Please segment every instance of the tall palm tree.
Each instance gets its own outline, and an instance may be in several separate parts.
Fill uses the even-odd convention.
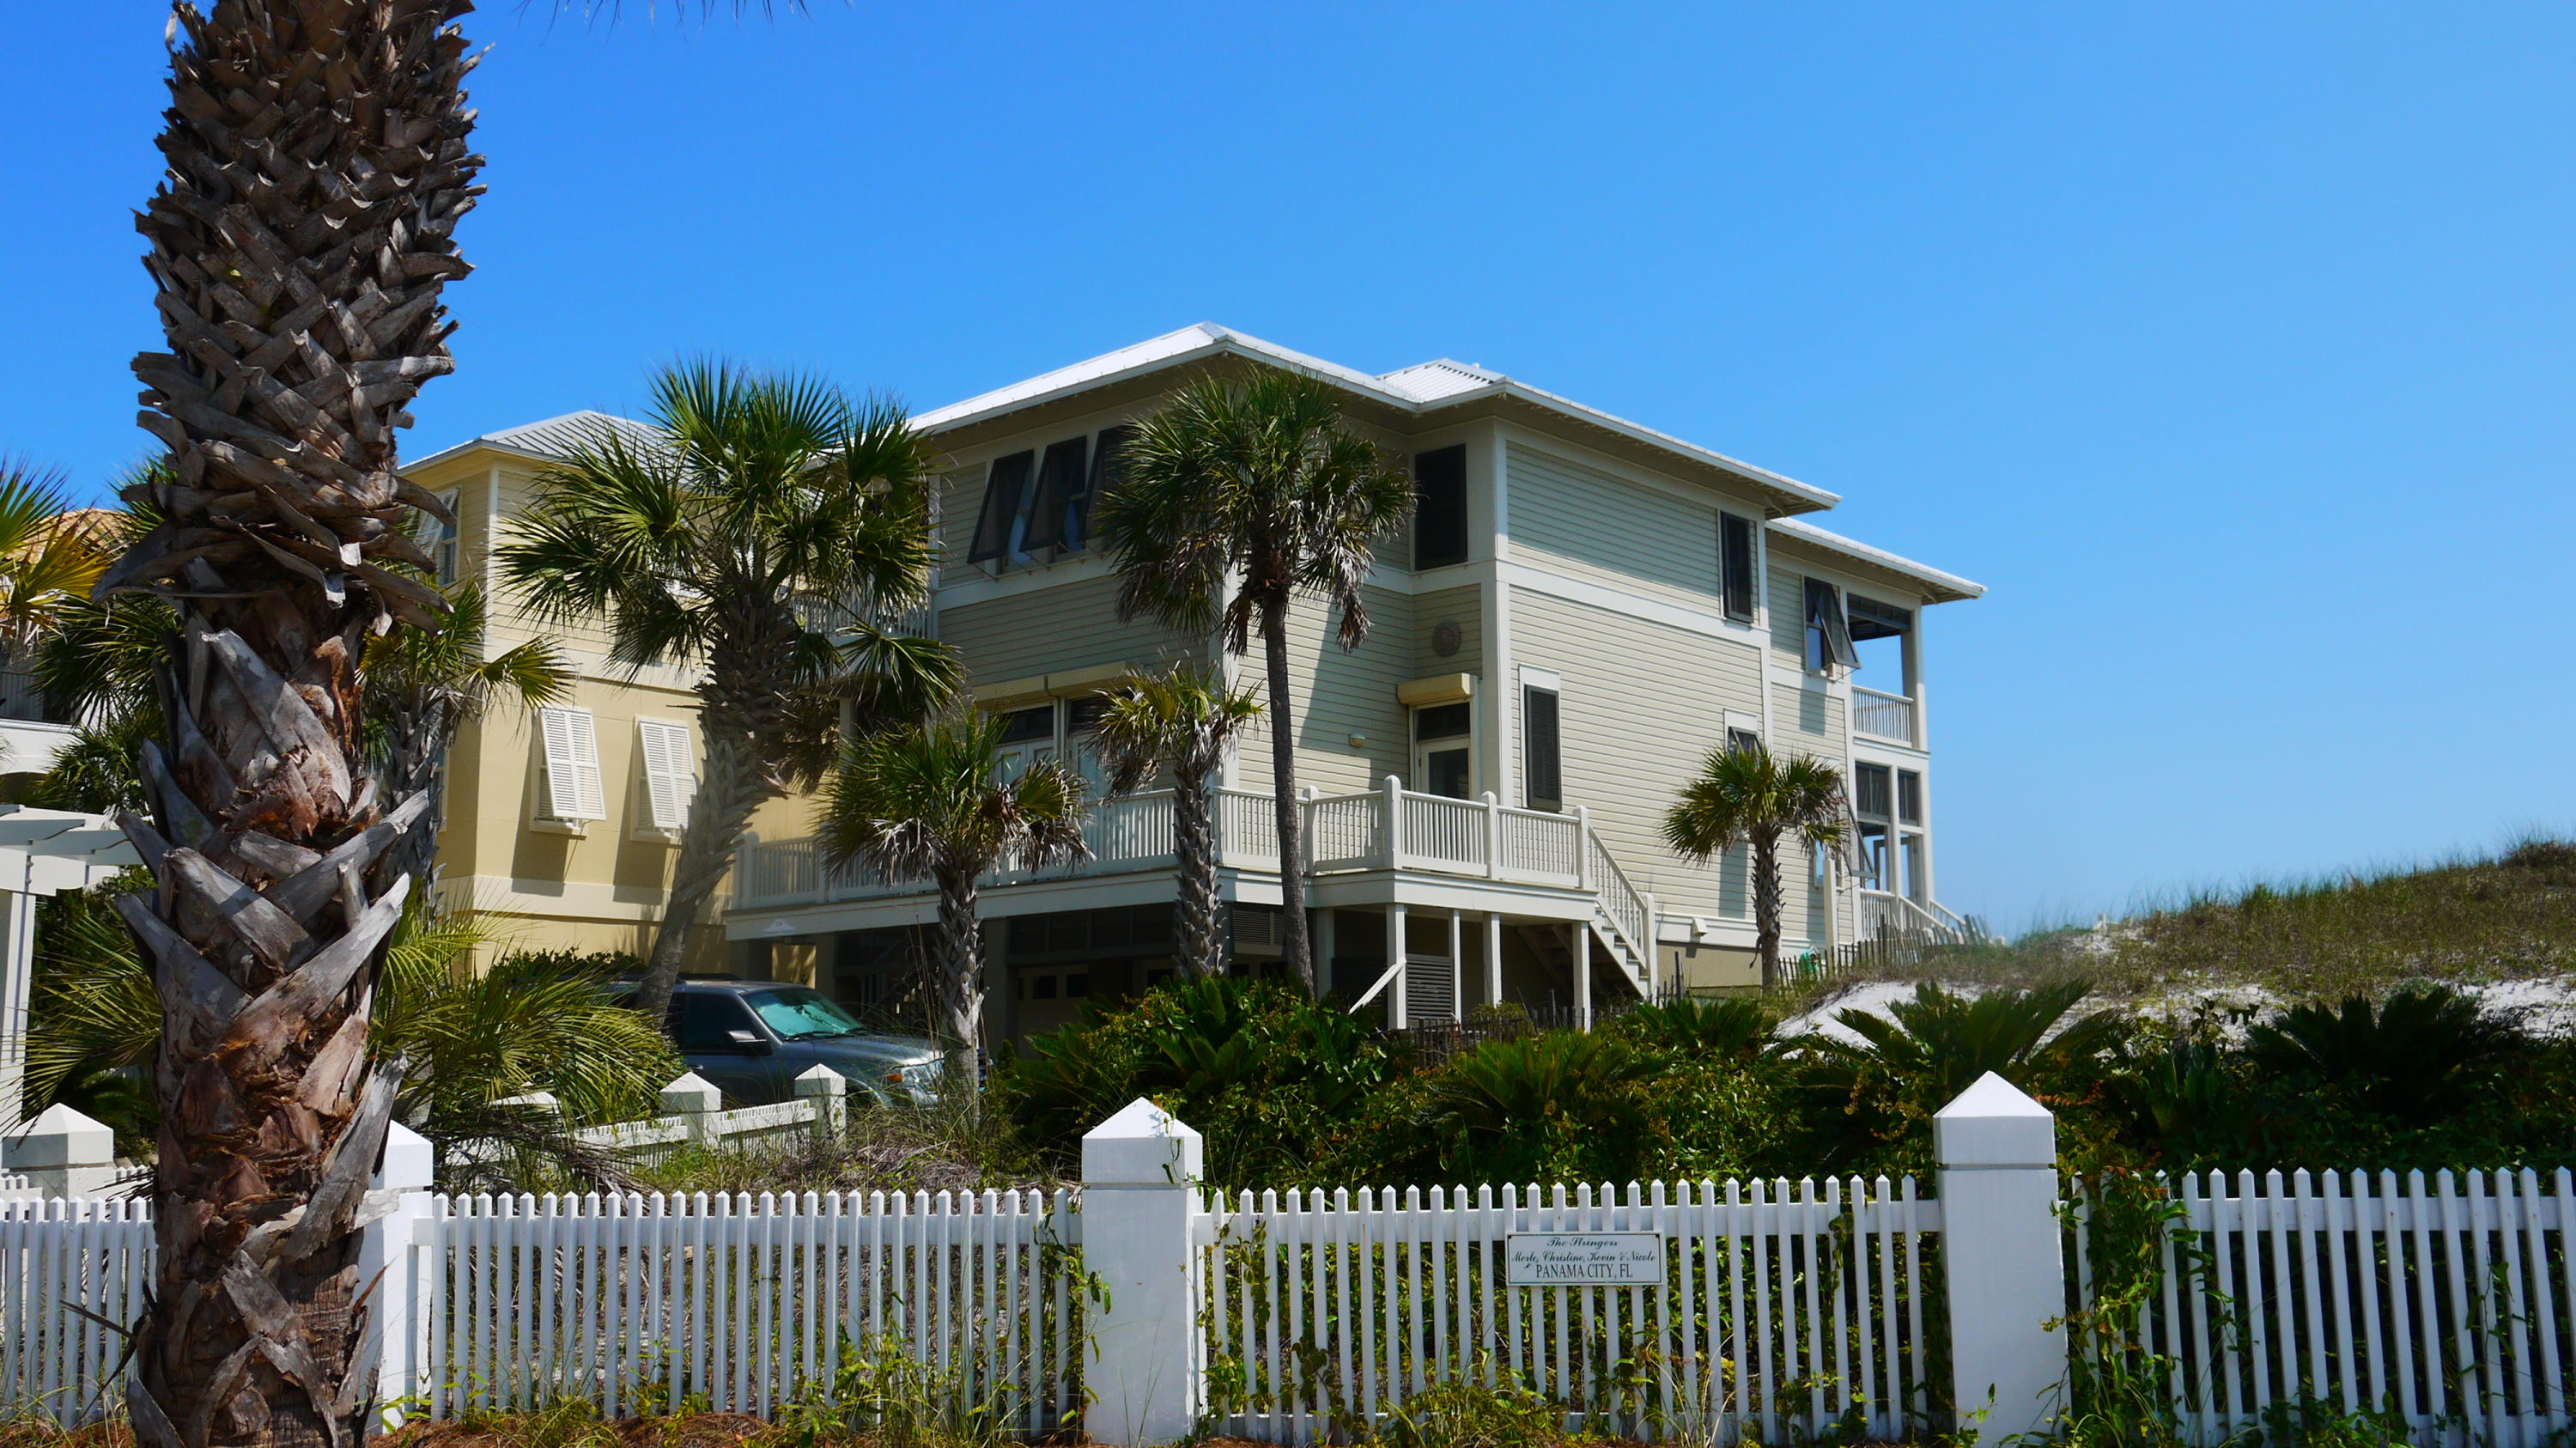
[[[159,671],[165,736],[142,750],[151,817],[125,826],[161,885],[118,902],[161,979],[155,1283],[128,1374],[131,1424],[143,1448],[292,1440],[344,1448],[364,1434],[369,1393],[354,1226],[394,1101],[398,1064],[368,1062],[366,1018],[384,947],[411,887],[381,860],[427,801],[389,798],[365,766],[358,677],[365,641],[401,623],[434,627],[444,602],[399,566],[429,563],[410,537],[415,508],[443,514],[437,499],[399,477],[395,436],[421,383],[451,370],[441,288],[468,273],[451,235],[480,192],[462,81],[473,63],[454,24],[467,0],[221,0],[174,7],[163,181],[139,218],[168,350],[138,355],[146,427],[168,450],[169,475],[127,494],[161,518],[99,582],[101,593],[149,590],[174,605],[173,642]]]
[[[1099,531],[1121,576],[1120,617],[1151,616],[1192,635],[1216,631],[1229,651],[1242,656],[1258,631],[1265,660],[1287,957],[1311,994],[1318,985],[1304,910],[1304,854],[1295,776],[1295,741],[1287,631],[1288,610],[1299,597],[1319,598],[1339,615],[1336,637],[1345,650],[1356,648],[1369,630],[1361,593],[1375,544],[1399,528],[1412,509],[1412,483],[1396,458],[1345,425],[1334,389],[1300,374],[1266,370],[1246,379],[1201,378],[1137,427],[1122,453],[1120,478],[1099,505]]]
[[[1214,784],[1231,743],[1261,717],[1261,704],[1249,694],[1229,690],[1220,675],[1185,661],[1158,677],[1140,677],[1106,691],[1089,737],[1109,770],[1108,789],[1111,794],[1131,794],[1167,768],[1172,782],[1177,886],[1175,917],[1179,961],[1185,974],[1214,975],[1224,972],[1223,946],[1218,926],[1217,865],[1213,812]]]
[[[690,930],[731,865],[738,841],[756,808],[828,772],[848,709],[862,730],[881,718],[917,718],[946,700],[958,677],[953,655],[935,642],[903,633],[900,621],[927,600],[933,549],[928,527],[929,451],[898,405],[878,398],[859,405],[815,379],[755,374],[729,364],[694,362],[666,370],[652,381],[651,436],[601,424],[582,433],[563,460],[542,470],[518,535],[495,551],[503,573],[541,617],[567,622],[606,615],[613,661],[634,668],[673,663],[697,671],[702,769],[637,1005],[659,1020],[682,965]]]
[[[1665,815],[1662,828],[1669,848],[1693,864],[1704,865],[1730,847],[1749,844],[1752,852],[1752,890],[1761,981],[1767,990],[1781,983],[1780,949],[1784,895],[1779,856],[1784,838],[1836,857],[1847,844],[1852,830],[1841,772],[1823,761],[1803,754],[1783,761],[1761,745],[1723,746],[1711,752]]]
[[[853,741],[826,791],[821,832],[827,861],[834,867],[857,863],[892,880],[927,879],[938,888],[940,932],[933,992],[958,1059],[948,1078],[970,1091],[978,1079],[984,996],[983,959],[977,901],[979,878],[1008,857],[1029,870],[1085,859],[1086,786],[1079,775],[1054,760],[1041,760],[1014,777],[1004,778],[1001,717],[972,709],[909,728],[876,732]]]
[[[569,695],[574,674],[552,640],[538,637],[486,656],[488,607],[479,584],[469,579],[443,590],[450,604],[446,625],[440,631],[400,630],[369,642],[363,662],[363,700],[372,756],[389,790],[404,796],[431,788],[463,725],[483,717],[497,699],[534,709]],[[393,864],[415,878],[427,882],[436,850],[436,818],[425,810],[392,851]]]

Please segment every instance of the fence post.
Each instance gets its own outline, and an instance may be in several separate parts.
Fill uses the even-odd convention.
[[[2046,1109],[1996,1073],[1988,1072],[1934,1116],[1934,1128],[1955,1402],[1964,1429],[1981,1406],[1988,1414],[1975,1430],[1980,1442],[2006,1442],[2027,1435],[2046,1436],[2056,1419],[2066,1364],[2063,1330],[2043,1325],[2064,1315],[2066,1304],[2053,1117]]]
[[[114,1138],[111,1128],[60,1102],[0,1139],[0,1172],[23,1173],[38,1196],[67,1198],[99,1196],[115,1185]]]
[[[1093,1442],[1110,1445],[1162,1445],[1184,1439],[1196,1428],[1203,1405],[1202,1349],[1197,1318],[1201,1284],[1193,1229],[1202,1211],[1198,1188],[1203,1172],[1202,1135],[1146,1100],[1137,1099],[1083,1137],[1082,1249],[1084,1269],[1097,1279],[1104,1298],[1091,1317],[1091,1345],[1084,1373],[1090,1402],[1085,1425]]]
[[[659,1092],[659,1112],[665,1118],[674,1118],[685,1128],[689,1142],[708,1147],[717,1146],[721,1134],[717,1117],[722,1108],[722,1091],[692,1070],[671,1081]]]
[[[425,1272],[416,1260],[416,1248],[434,1245],[435,1200],[431,1191],[435,1161],[431,1143],[399,1122],[390,1124],[373,1184],[376,1190],[398,1193],[392,1212],[363,1228],[358,1281],[369,1286],[368,1332],[377,1350],[377,1402],[386,1427],[400,1426],[407,1410],[421,1411],[434,1386],[427,1380],[428,1342],[434,1305],[430,1297],[435,1265]]]
[[[848,1079],[827,1065],[818,1064],[796,1077],[793,1086],[795,1096],[814,1102],[814,1133],[819,1144],[830,1144],[846,1129],[846,1096],[849,1085]]]

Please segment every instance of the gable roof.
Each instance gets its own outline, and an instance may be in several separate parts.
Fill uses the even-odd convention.
[[[623,435],[631,445],[654,445],[659,436],[655,429],[638,420],[587,409],[519,425],[480,435],[403,465],[404,472],[427,467],[480,448],[494,450],[551,462],[564,458],[581,438],[604,427]]]
[[[1215,357],[1231,355],[1314,376],[1400,412],[1423,416],[1480,399],[1509,399],[1565,419],[1607,431],[1691,462],[1722,470],[1772,491],[1787,510],[1829,509],[1840,496],[1478,367],[1443,359],[1373,375],[1273,344],[1205,321],[917,415],[915,423],[933,434],[992,420],[1018,410]]]

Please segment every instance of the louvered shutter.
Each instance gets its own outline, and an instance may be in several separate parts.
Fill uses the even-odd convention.
[[[638,720],[639,742],[644,768],[649,820],[654,829],[679,830],[685,828],[696,786],[689,732],[685,725],[651,720]]]
[[[545,707],[540,713],[548,785],[547,818],[569,821],[601,820],[606,816],[594,721],[588,710]]]
[[[1024,489],[1029,481],[1035,453],[1024,451],[994,460],[990,467],[982,509],[969,552],[970,563],[1002,558],[1013,546],[1013,532],[1020,518]]]

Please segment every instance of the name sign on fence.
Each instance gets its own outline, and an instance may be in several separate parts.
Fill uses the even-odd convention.
[[[1661,1232],[1527,1232],[1506,1234],[1507,1284],[1514,1286],[1610,1285],[1615,1286],[1646,1286],[1663,1284],[1665,1267],[1664,1238]]]

